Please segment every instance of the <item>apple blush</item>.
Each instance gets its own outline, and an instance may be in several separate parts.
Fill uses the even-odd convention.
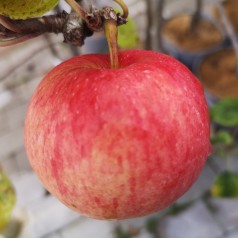
[[[54,195],[63,203],[70,208],[84,215],[98,219],[124,219],[142,216],[158,211],[172,204],[188,190],[198,177],[211,151],[209,113],[201,84],[195,76],[183,65],[175,59],[157,52],[138,50],[119,52],[119,68],[111,70],[109,55],[84,55],[70,59],[56,67],[41,81],[30,102],[25,122],[25,145],[31,166],[47,190]]]

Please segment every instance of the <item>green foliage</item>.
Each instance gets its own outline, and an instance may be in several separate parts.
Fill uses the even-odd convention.
[[[40,16],[52,9],[58,4],[59,0],[0,0],[0,13],[1,15],[5,15],[13,19],[23,19]]]
[[[169,208],[168,213],[170,215],[177,215],[181,213],[190,207],[193,203],[193,201],[192,201],[182,204],[175,203]]]
[[[123,231],[121,227],[116,227],[115,232],[115,238],[131,238],[132,236],[128,233],[124,231]]]
[[[231,198],[237,198],[238,196],[238,173],[236,173],[228,171],[224,171],[224,172],[217,176],[217,177],[211,189],[211,192],[214,197]]]
[[[135,237],[139,234],[139,230],[134,228],[129,228],[127,231],[123,230],[121,226],[117,226],[115,230],[115,238],[130,238]]]
[[[150,218],[146,221],[145,226],[146,230],[150,233],[156,235],[158,234],[158,219],[151,217],[153,218]]]
[[[19,237],[19,236],[21,232],[23,227],[23,222],[18,219],[15,219],[11,220],[11,221],[7,227],[4,231],[0,233],[0,237],[2,238],[2,235],[5,238],[15,238]]]
[[[134,22],[133,19],[129,17],[128,20],[127,24],[123,25],[118,28],[118,44],[119,48],[124,49],[129,49],[138,47],[140,43],[138,31],[137,30]]]
[[[11,213],[16,201],[15,191],[14,190],[10,181],[7,176],[0,167],[0,230],[4,229],[5,227],[8,223],[9,222]]]
[[[202,199],[206,205],[207,209],[212,213],[216,213],[218,209],[216,205],[215,206],[213,202],[212,204],[212,196],[210,191],[205,191],[202,196]]]
[[[224,99],[220,101],[216,105],[212,107],[210,111],[211,119],[215,122],[223,126],[229,127],[238,126],[238,99]]]
[[[218,144],[222,144],[227,146],[232,145],[233,141],[234,141],[233,138],[229,132],[225,131],[219,131],[219,132],[212,136],[211,139],[211,143],[214,145]]]

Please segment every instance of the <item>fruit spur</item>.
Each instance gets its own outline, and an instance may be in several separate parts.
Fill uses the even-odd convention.
[[[70,59],[57,66],[48,73],[37,87],[30,101],[26,117],[24,133],[26,149],[31,166],[47,190],[55,196],[68,207],[86,216],[98,219],[125,219],[143,216],[159,211],[171,205],[191,187],[200,174],[211,151],[210,136],[210,125],[208,109],[201,83],[187,68],[175,59],[162,53],[143,50],[136,50],[118,51],[117,42],[117,28],[120,24],[125,23],[128,15],[128,9],[122,0],[115,0],[123,9],[122,15],[118,14],[111,8],[97,21],[88,21],[87,13],[73,0],[66,0],[89,28],[93,31],[92,22],[98,24],[105,32],[109,48],[109,54],[99,54],[81,55]]]

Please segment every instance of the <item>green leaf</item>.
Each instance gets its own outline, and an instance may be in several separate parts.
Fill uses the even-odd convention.
[[[1,168],[0,166],[0,230],[3,230],[6,226],[8,223],[10,219],[11,213],[16,201],[16,197],[14,189],[10,181],[7,176]]]
[[[211,142],[214,145],[218,144],[231,145],[233,142],[233,138],[230,134],[229,132],[223,131],[219,131],[218,133],[213,136],[212,135]]]
[[[8,16],[13,19],[25,19],[40,16],[52,9],[58,4],[59,0],[8,0],[0,0],[0,14]]]
[[[118,44],[119,48],[123,49],[127,49],[134,48],[138,47],[140,43],[138,31],[137,32],[136,26],[132,18],[130,16],[127,20],[129,21],[124,25],[120,26],[118,29]]]
[[[115,228],[114,232],[115,236],[115,238],[130,238],[137,237],[140,233],[140,229],[135,227],[131,227],[133,226],[127,228],[126,230],[121,227],[121,225],[119,225]]]
[[[158,232],[158,219],[154,218],[149,218],[146,222],[145,226],[147,231],[152,234],[157,234]]]
[[[189,201],[189,202],[181,204],[175,203],[171,206],[170,207],[168,211],[169,216],[170,215],[173,215],[174,216],[179,214],[183,212],[190,207],[193,203],[193,201]]]
[[[211,192],[214,197],[229,198],[237,198],[238,196],[238,173],[236,173],[228,171],[224,171],[224,172],[217,176],[217,177],[213,185],[212,184]]]
[[[215,122],[223,126],[227,126],[230,127],[234,126],[238,126],[238,99],[224,99],[220,101],[216,105],[212,107],[210,111],[211,119]]]

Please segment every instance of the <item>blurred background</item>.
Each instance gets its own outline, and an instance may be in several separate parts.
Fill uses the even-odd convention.
[[[98,221],[84,217],[68,209],[55,198],[46,192],[30,167],[24,148],[23,131],[24,120],[27,106],[33,92],[45,74],[58,64],[75,55],[100,52],[107,52],[107,45],[103,34],[98,33],[87,39],[85,45],[81,48],[76,48],[63,43],[62,35],[46,34],[18,45],[0,48],[0,231],[0,238],[129,238],[133,237],[142,238],[238,238],[238,148],[237,144],[238,128],[238,0],[163,0],[124,0],[130,9],[130,16],[128,24],[119,28],[119,48],[124,49],[134,48],[159,51],[173,56],[186,65],[202,81],[211,115],[211,141],[214,147],[213,152],[198,180],[188,192],[169,208],[146,217],[122,221]],[[111,0],[96,0],[92,3],[97,6],[114,5]],[[65,10],[70,11],[69,6],[62,1],[53,12]]]

